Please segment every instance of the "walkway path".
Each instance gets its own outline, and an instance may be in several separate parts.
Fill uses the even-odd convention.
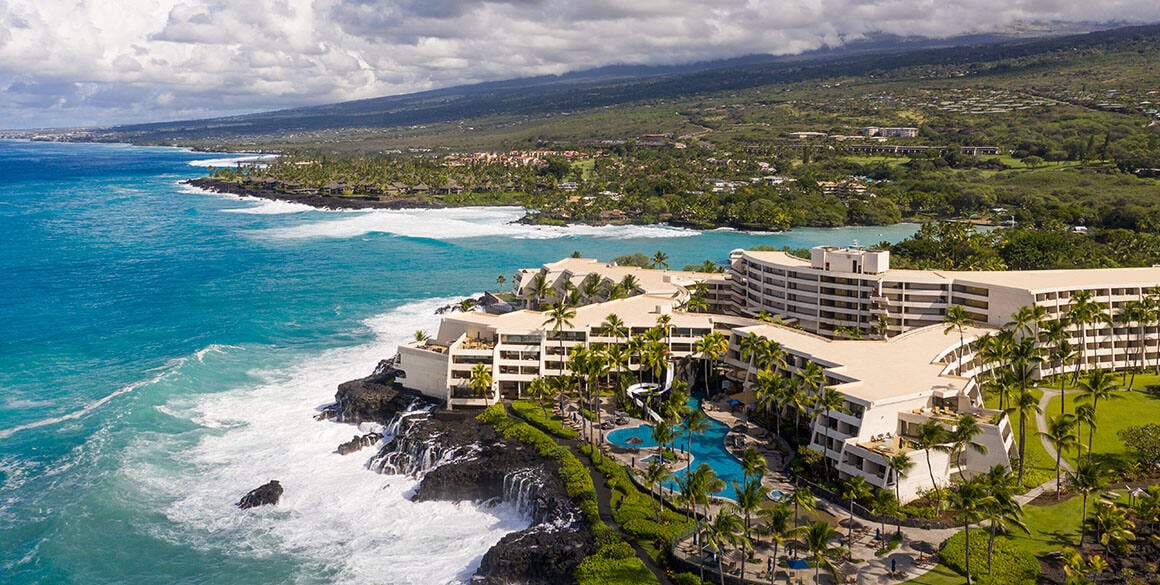
[[[1039,411],[1036,415],[1037,428],[1043,433],[1047,428],[1047,409],[1051,399],[1058,395],[1058,389],[1045,389],[1039,403]],[[1046,491],[1051,491],[1055,490],[1057,482],[1056,478],[1052,478],[1041,485],[1031,489],[1025,493],[1014,497],[1020,505],[1026,505]],[[1057,452],[1050,440],[1039,434],[1040,440],[1046,453],[1052,461],[1056,460]],[[1066,459],[1060,459],[1061,471],[1073,471],[1072,467]]]

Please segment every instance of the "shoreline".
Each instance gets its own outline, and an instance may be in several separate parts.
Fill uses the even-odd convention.
[[[267,189],[257,189],[230,182],[202,177],[183,181],[181,183],[211,192],[302,204],[318,209],[333,210],[387,209],[391,210],[410,209],[443,209],[449,206],[427,201],[422,201],[409,198],[388,198],[351,197],[330,195],[289,193]]]

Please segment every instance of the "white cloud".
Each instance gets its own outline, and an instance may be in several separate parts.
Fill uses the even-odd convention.
[[[872,31],[937,36],[997,30],[1020,21],[1159,21],[1160,4],[1152,0],[1118,0],[1084,3],[1067,0],[593,0],[161,0],[75,0],[68,2],[0,0],[0,126],[15,127],[129,122],[254,111],[388,95],[471,82],[572,71],[616,63],[666,64],[760,53],[790,53],[834,44]]]

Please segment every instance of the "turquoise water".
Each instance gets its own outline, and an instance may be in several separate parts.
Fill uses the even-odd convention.
[[[677,451],[690,450],[693,456],[691,465],[694,469],[702,463],[707,463],[714,471],[719,479],[725,482],[725,488],[714,495],[735,500],[737,495],[732,483],[744,484],[744,474],[739,460],[726,450],[725,437],[729,431],[728,426],[710,417],[710,425],[706,431],[692,436],[691,448],[689,441],[689,434],[683,424],[679,426],[680,435],[669,446]],[[659,444],[652,438],[652,425],[639,425],[635,427],[619,429],[610,432],[605,438],[610,442],[621,447],[632,448],[655,448]],[[684,468],[674,473],[674,477],[663,485],[668,489],[679,492],[679,483],[687,474],[689,468]],[[690,397],[688,404],[691,408],[701,408],[700,397]],[[632,438],[640,440],[639,445],[627,442]]]
[[[448,503],[413,504],[405,498],[414,481],[367,472],[364,455],[337,456],[333,449],[358,429],[312,419],[341,381],[366,375],[418,329],[435,330],[437,306],[495,287],[496,277],[578,252],[599,258],[664,249],[674,266],[726,258],[730,249],[758,244],[800,246],[895,240],[912,233],[916,226],[803,231],[774,235],[717,231],[704,233],[663,227],[539,228],[509,224],[520,211],[504,208],[409,211],[330,212],[188,190],[177,182],[203,174],[207,155],[166,148],[0,142],[0,421],[0,581],[6,584],[203,583],[445,583],[466,581],[489,546],[527,521],[509,510]],[[287,491],[281,506],[241,512],[232,506],[242,494],[270,479],[279,479]]]

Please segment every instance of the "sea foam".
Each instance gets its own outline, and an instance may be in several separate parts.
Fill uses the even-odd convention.
[[[526,213],[519,207],[466,207],[462,208],[353,211],[315,221],[305,222],[298,225],[263,230],[251,233],[259,239],[292,240],[326,238],[343,239],[361,237],[373,233],[442,240],[487,237],[505,237],[515,239],[554,239],[570,237],[583,237],[611,239],[694,237],[700,235],[698,231],[666,226],[642,226],[620,225],[592,226],[582,225],[560,226],[539,226],[514,223]]]
[[[157,528],[157,537],[197,548],[221,550],[257,558],[289,554],[313,568],[294,580],[301,583],[317,583],[320,566],[326,583],[459,583],[469,581],[483,554],[505,534],[525,528],[530,521],[506,506],[487,509],[468,503],[433,502],[413,503],[407,498],[417,483],[408,477],[375,474],[364,466],[373,449],[346,456],[335,454],[335,447],[362,430],[350,425],[312,419],[318,407],[331,401],[338,382],[369,375],[379,360],[393,355],[399,342],[407,340],[416,329],[431,325],[433,310],[454,300],[434,299],[406,305],[363,322],[375,335],[372,341],[356,347],[329,350],[288,367],[251,372],[262,381],[227,392],[175,398],[157,411],[196,423],[203,429],[194,445],[178,445],[185,438],[161,439],[143,436],[126,454],[123,470],[146,494],[175,494],[157,505],[169,522],[168,528]],[[286,490],[280,505],[243,511],[232,506],[243,494],[271,479],[278,479]],[[240,362],[241,352],[229,351],[186,367],[221,367],[234,353]],[[260,359],[260,350],[248,347],[244,360]]]

